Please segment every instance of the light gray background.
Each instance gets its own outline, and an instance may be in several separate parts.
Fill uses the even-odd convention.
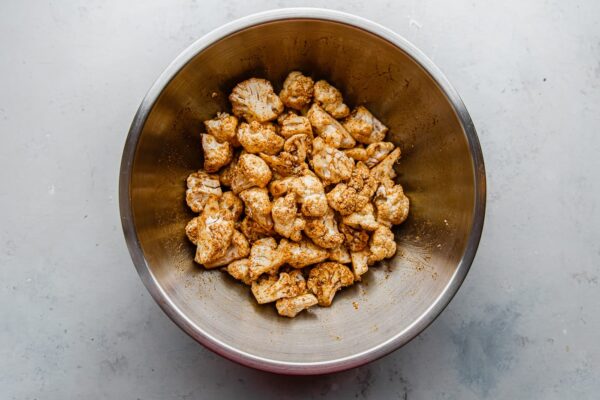
[[[600,3],[596,1],[360,1],[177,1],[1,1],[0,10],[0,399],[77,399],[307,398],[458,399],[491,398],[596,399],[600,390]],[[166,318],[147,293],[133,268],[122,236],[117,205],[118,166],[125,135],[142,96],[166,65],[192,41],[223,23],[257,11],[295,5],[328,7],[359,14],[395,30],[421,48],[446,74],[462,96],[478,129],[488,171],[489,193],[485,230],[474,265],[459,293],[439,319],[413,342],[378,362],[342,373],[319,377],[284,377],[251,370],[223,359],[195,343]]]

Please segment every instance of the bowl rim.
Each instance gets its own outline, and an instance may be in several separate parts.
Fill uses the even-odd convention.
[[[122,227],[129,252],[138,273],[150,294],[169,318],[194,339],[209,349],[226,358],[246,366],[270,372],[294,375],[311,375],[338,372],[359,366],[383,357],[407,343],[429,326],[447,306],[457,292],[469,271],[478,247],[484,223],[486,200],[486,177],[482,151],[474,125],[461,98],[438,67],[414,45],[395,32],[375,22],[344,12],[318,8],[284,8],[257,13],[232,21],[213,30],[194,42],[176,57],[152,85],[138,108],[125,141],[120,168],[119,187],[119,203]],[[291,362],[256,356],[226,343],[206,332],[187,317],[171,300],[152,273],[144,256],[134,224],[130,188],[134,160],[138,141],[148,116],[158,98],[166,86],[191,59],[214,43],[236,32],[253,26],[289,19],[315,19],[339,23],[363,30],[385,40],[406,53],[427,72],[440,88],[453,107],[466,135],[473,163],[475,183],[474,216],[465,251],[454,274],[442,292],[422,315],[409,326],[389,339],[357,354],[331,360],[315,362]]]

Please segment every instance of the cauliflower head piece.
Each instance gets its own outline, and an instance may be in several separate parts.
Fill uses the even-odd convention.
[[[337,291],[344,287],[352,285],[354,281],[353,273],[345,265],[335,262],[323,262],[314,267],[310,272],[307,285],[309,290],[317,297],[319,305],[326,307],[330,306]]]
[[[299,71],[293,71],[288,75],[283,84],[283,88],[279,95],[280,98],[285,106],[297,110],[301,110],[311,102],[313,94],[314,81],[309,77],[305,76]]]
[[[202,211],[208,201],[212,197],[220,197],[222,193],[218,176],[216,175],[209,174],[203,171],[199,171],[193,173],[188,176],[187,181],[186,202],[191,210],[198,213]]]
[[[356,141],[366,144],[380,142],[384,140],[388,130],[389,129],[377,119],[363,106],[358,106],[343,122],[344,127]]]
[[[275,93],[271,84],[268,80],[256,78],[251,78],[236,85],[229,97],[232,107],[232,111],[234,115],[245,118],[248,121],[266,122],[274,119],[283,112],[284,106],[282,102]]]

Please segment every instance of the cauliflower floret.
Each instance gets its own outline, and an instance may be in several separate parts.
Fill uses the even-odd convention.
[[[354,165],[354,161],[342,152],[324,142],[321,138],[316,138],[313,142],[313,153],[310,163],[315,173],[323,180],[323,184],[326,185],[339,182],[350,178]]]
[[[366,149],[366,153],[367,159],[365,163],[367,167],[372,168],[385,158],[395,147],[393,143],[389,142],[377,142],[369,145]]]
[[[303,215],[310,217],[316,217],[323,216],[327,211],[328,207],[323,185],[319,179],[315,176],[309,174],[299,177],[290,177],[277,181],[272,182],[270,186],[270,191],[273,196],[278,197],[287,192],[295,193],[297,202],[301,205],[301,211]]]
[[[253,243],[260,239],[267,237],[272,236],[274,233],[273,229],[269,229],[261,225],[250,217],[246,216],[239,225],[239,228],[246,237],[250,243]]]
[[[374,209],[373,205],[369,202],[361,209],[352,214],[343,217],[342,222],[347,225],[354,228],[361,228],[368,231],[372,231],[376,230],[379,226],[375,218],[374,213]]]
[[[262,274],[267,273],[271,275],[276,274],[278,270],[286,261],[286,253],[279,248],[275,239],[271,237],[267,237],[254,242],[250,250],[250,270],[249,275],[251,280],[255,280]]]
[[[324,80],[320,80],[314,84],[314,98],[316,103],[320,105],[330,114],[334,117],[339,119],[348,115],[350,110],[349,110],[348,106],[343,103],[343,99],[340,91]]]
[[[304,116],[300,116],[291,111],[287,113],[282,115],[278,118],[278,122],[280,126],[279,134],[285,138],[288,138],[294,135],[299,134],[305,134],[308,138],[312,140],[313,136],[312,128],[310,122],[308,118]]]
[[[260,156],[267,164],[273,172],[274,176],[277,180],[290,176],[297,176],[302,174],[307,167],[306,163],[298,161],[298,158],[289,153],[284,151],[277,156],[274,156],[261,153]]]
[[[273,226],[273,221],[271,217],[271,203],[269,197],[268,190],[265,188],[261,188],[253,187],[255,188],[248,189],[240,193],[240,199],[244,202],[246,215],[251,218],[264,228],[270,230]]]
[[[303,238],[301,233],[305,226],[305,220],[298,216],[296,202],[296,195],[293,193],[288,193],[285,197],[281,197],[274,200],[271,211],[274,224],[274,230],[279,234],[294,241],[299,241]]]
[[[302,163],[306,158],[308,150],[308,139],[307,135],[303,134],[297,134],[289,137],[284,143],[283,150],[288,153],[295,157],[298,163]]]
[[[217,198],[211,197],[206,204],[203,211],[198,220],[197,227],[198,234],[195,261],[203,265],[208,264],[224,256],[231,242],[234,230],[234,223],[232,214],[228,210],[220,209]]]
[[[236,196],[233,192],[229,191],[223,193],[219,200],[219,205],[221,209],[227,209],[232,213],[234,221],[238,220],[243,210],[243,204],[240,198]]]
[[[397,148],[389,154],[381,161],[375,167],[371,168],[371,175],[381,183],[387,183],[391,182],[396,175],[394,169],[394,165],[400,157],[401,153],[400,148]]]
[[[242,258],[244,259],[237,260],[230,263],[225,269],[230,275],[236,279],[241,281],[247,285],[251,285],[252,281],[249,274],[250,270],[250,260],[247,258]]]
[[[228,264],[234,261],[242,258],[247,257],[250,252],[250,247],[248,242],[245,236],[240,232],[234,229],[232,237],[231,243],[226,252],[222,257],[216,259],[211,262],[204,264],[205,268],[210,269],[223,266]]]
[[[328,257],[330,260],[344,264],[352,262],[351,261],[351,257],[346,246],[343,244],[329,251],[329,257]]]
[[[340,183],[336,185],[334,189],[327,194],[327,199],[330,206],[343,215],[349,215],[362,209],[371,199],[377,188],[377,181],[372,177],[368,168],[364,163],[358,162],[352,171],[352,175],[348,183]]]
[[[204,159],[204,169],[210,173],[218,171],[221,168],[231,162],[233,155],[233,150],[232,146],[229,142],[219,143],[215,137],[209,134],[201,134]]]
[[[266,123],[262,124],[258,122],[254,121],[249,123],[241,123],[237,131],[237,138],[239,142],[248,153],[264,153],[273,155],[280,152],[284,143],[284,139],[278,135],[276,126],[271,123]]]
[[[313,90],[314,82],[310,77],[304,76],[301,72],[293,71],[288,75],[283,84],[283,88],[279,96],[285,106],[298,110],[300,110],[310,103],[313,95]]]
[[[309,273],[308,286],[309,290],[317,297],[319,306],[329,306],[331,305],[336,292],[342,288],[350,285],[355,281],[352,273],[347,267],[342,264],[334,262],[323,262],[314,267]]]
[[[210,197],[220,197],[222,193],[218,176],[209,174],[203,171],[199,171],[193,173],[188,176],[187,181],[186,201],[191,210],[198,213],[202,211]]]
[[[367,150],[365,148],[361,147],[356,147],[349,149],[343,150],[346,155],[350,157],[356,161],[360,161],[365,162],[368,160]]]
[[[276,301],[276,307],[279,315],[294,318],[297,314],[306,309],[317,304],[318,302],[317,298],[312,294],[309,293],[290,298],[286,298],[280,299]]]
[[[191,242],[195,245],[197,245],[198,239],[198,222],[200,218],[201,217],[195,217],[186,224],[185,231],[187,236],[190,241]]]
[[[274,92],[271,84],[268,80],[256,78],[251,78],[236,85],[229,97],[232,107],[233,114],[239,117],[243,117],[248,121],[266,122],[275,119],[282,112],[284,108],[283,104],[279,98]]]
[[[388,130],[389,129],[385,126],[377,119],[363,106],[358,106],[343,122],[344,127],[356,141],[366,144],[369,144],[383,141]]]
[[[204,123],[207,133],[213,136],[221,143],[228,142],[237,147],[239,144],[236,137],[236,130],[238,124],[238,120],[236,117],[223,112],[218,112],[216,118],[204,121]]]
[[[308,111],[307,116],[311,124],[315,129],[317,135],[334,148],[351,148],[355,146],[356,142],[354,139],[338,121],[326,112],[317,104],[313,104]]]
[[[329,207],[327,213],[321,217],[310,219],[306,222],[306,226],[304,230],[305,234],[317,245],[326,249],[332,249],[341,245],[344,241],[344,235],[338,231],[337,223],[335,219],[335,215],[332,209]]]
[[[344,234],[345,238],[345,244],[351,252],[356,252],[364,250],[367,247],[369,239],[369,234],[365,231],[361,229],[356,229],[349,226],[343,223],[340,223],[339,226],[340,231]]]
[[[368,270],[368,260],[371,253],[367,250],[356,252],[351,252],[352,267],[355,281],[361,281],[361,276],[365,274]]]
[[[237,194],[245,190],[256,186],[261,188],[266,187],[272,177],[271,171],[266,163],[258,156],[251,154],[242,154],[239,159],[234,171],[231,186],[233,192]]]
[[[369,245],[370,254],[368,258],[368,264],[371,265],[386,258],[392,257],[396,252],[397,245],[394,239],[394,235],[390,228],[386,226],[381,225],[372,234]]]
[[[374,199],[374,204],[376,208],[377,221],[381,224],[389,227],[403,223],[407,218],[409,211],[409,199],[404,194],[402,186],[398,184],[395,185],[390,181],[379,186]]]
[[[280,243],[279,248],[284,255],[287,261],[286,261],[288,265],[294,268],[301,268],[326,260],[329,255],[328,251],[316,245],[311,240],[303,239],[298,242],[291,242],[283,238]]]
[[[298,296],[306,292],[306,282],[301,272],[302,271],[292,271],[288,273],[283,272],[278,276],[271,276],[265,277],[257,281],[253,282],[251,290],[257,301],[260,304],[270,303],[282,298],[290,298]]]
[[[239,154],[234,154],[230,163],[220,170],[219,175],[219,180],[222,185],[226,186],[231,187],[233,178],[235,174],[235,169],[237,165],[239,158]]]

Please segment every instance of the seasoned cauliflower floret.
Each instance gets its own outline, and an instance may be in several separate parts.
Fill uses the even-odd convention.
[[[335,118],[342,118],[348,115],[350,110],[347,105],[344,104],[342,96],[339,90],[334,87],[324,80],[320,80],[314,84],[314,98],[316,103],[320,105],[330,114]]]
[[[293,193],[288,193],[286,196],[278,198],[273,201],[271,213],[274,224],[274,230],[279,234],[294,241],[299,241],[303,238],[301,233],[305,226],[305,221],[298,215],[296,201],[296,195]]]
[[[287,113],[282,115],[278,118],[278,122],[280,126],[279,134],[285,138],[288,138],[294,135],[299,134],[305,134],[308,138],[312,140],[313,136],[312,128],[310,122],[308,118],[304,116],[300,116],[291,111]]]
[[[242,258],[244,259],[237,260],[230,263],[225,269],[232,277],[236,279],[241,281],[247,285],[251,285],[252,281],[250,278],[250,260],[247,258]]]
[[[273,221],[271,217],[271,204],[267,188],[261,188],[255,187],[241,192],[239,196],[245,205],[245,212],[247,217],[251,218],[264,228],[269,229],[273,228]]]
[[[344,241],[344,235],[339,232],[333,211],[330,207],[324,216],[316,218],[312,218],[307,221],[304,231],[307,236],[317,245],[326,249],[332,249],[341,245]]]
[[[365,162],[369,159],[366,148],[360,147],[354,147],[356,148],[347,149],[343,150],[346,155],[350,157],[356,161],[360,161]]]
[[[377,142],[369,145],[366,149],[366,154],[367,158],[365,162],[368,168],[372,168],[385,158],[395,147],[393,143],[389,142]]]
[[[279,98],[274,92],[273,88],[270,82],[264,79],[255,78],[251,78],[236,85],[229,97],[232,107],[233,114],[239,117],[243,117],[248,121],[266,122],[275,119],[282,112],[284,108],[283,104]]]
[[[232,191],[237,194],[245,190],[256,186],[261,188],[266,187],[271,179],[272,175],[271,171],[266,163],[258,156],[251,154],[242,154],[239,159],[236,165],[231,184]]]
[[[307,287],[317,297],[319,306],[330,306],[337,291],[344,287],[351,285],[354,281],[353,273],[347,267],[342,264],[334,262],[326,262],[316,265],[310,272]]]
[[[307,116],[311,124],[315,129],[317,135],[323,139],[327,143],[333,147],[338,148],[351,148],[355,146],[356,142],[354,139],[338,121],[326,112],[317,104],[313,104],[308,111]]]
[[[301,72],[293,71],[288,75],[283,84],[283,88],[279,96],[286,107],[292,108],[297,110],[301,110],[312,101],[314,81],[310,77],[304,76]]]
[[[238,220],[243,210],[243,204],[240,198],[236,196],[233,192],[229,191],[223,193],[219,200],[219,205],[221,209],[227,209],[232,213],[234,221]]]
[[[204,159],[204,169],[209,173],[215,172],[231,162],[233,155],[233,150],[232,145],[228,142],[219,143],[215,137],[209,134],[201,134]]]
[[[378,181],[382,183],[391,182],[395,178],[396,174],[393,167],[400,157],[401,153],[400,148],[397,148],[389,154],[381,161],[375,167],[371,168],[371,175]]]
[[[262,153],[274,155],[280,152],[284,143],[284,139],[278,135],[276,127],[271,123],[261,123],[255,121],[248,123],[241,123],[237,131],[237,139],[247,153]]]
[[[306,282],[301,272],[302,271],[292,271],[288,273],[283,272],[278,276],[271,276],[265,277],[257,281],[253,282],[251,290],[256,299],[259,304],[263,304],[273,302],[279,299],[296,297],[306,292]]]
[[[235,175],[236,171],[235,169],[237,165],[239,157],[239,154],[234,154],[230,163],[221,169],[219,173],[219,180],[222,185],[226,186],[231,187],[233,178]]]
[[[407,218],[409,211],[409,199],[404,194],[402,186],[398,184],[394,185],[390,181],[379,186],[374,198],[374,204],[376,208],[377,221],[381,224],[389,227],[393,225],[397,225],[403,223]]]
[[[198,237],[198,224],[200,217],[196,217],[194,218],[188,222],[185,228],[186,235],[190,241],[191,242],[195,245],[197,245]]]
[[[208,264],[224,256],[231,242],[234,230],[234,223],[232,214],[228,210],[220,209],[217,198],[211,197],[206,204],[203,211],[198,220],[197,227],[197,245],[195,261],[203,265]]]
[[[303,134],[296,134],[287,138],[282,149],[286,152],[290,154],[297,159],[298,164],[299,163],[303,162],[306,158],[308,151],[308,139],[307,135]]]
[[[388,130],[389,129],[385,126],[377,119],[363,106],[358,106],[343,122],[344,127],[356,141],[366,144],[369,144],[383,141]]]
[[[280,315],[292,318],[302,311],[314,305],[318,304],[318,299],[312,294],[309,293],[290,298],[286,298],[280,299],[276,301],[276,307],[279,315]]]
[[[250,217],[245,216],[241,223],[239,224],[239,228],[246,237],[250,243],[253,243],[260,239],[271,236],[276,232],[271,228],[265,227],[261,225]]]
[[[346,246],[343,244],[339,246],[330,250],[328,259],[332,261],[338,262],[343,264],[350,263],[351,261],[351,257]]]
[[[349,226],[343,223],[340,223],[339,226],[340,231],[344,234],[345,238],[345,244],[351,252],[356,252],[364,250],[368,245],[369,238],[369,234],[365,231],[361,229],[356,229]]]
[[[228,142],[235,146],[239,146],[236,136],[238,121],[236,117],[223,112],[218,112],[216,118],[204,121],[204,123],[207,133],[213,136],[221,143]]]
[[[287,192],[295,193],[297,202],[301,205],[301,211],[303,215],[310,217],[317,217],[322,216],[327,212],[328,206],[323,185],[317,177],[312,175],[305,175],[300,177],[290,177],[277,181],[271,182],[270,190],[273,196],[279,197]]]
[[[394,239],[394,235],[390,228],[386,226],[380,225],[378,229],[374,231],[371,237],[369,245],[370,254],[368,258],[368,264],[371,265],[386,258],[392,257],[396,252],[397,245]]]
[[[361,281],[361,276],[365,274],[368,270],[368,260],[371,253],[367,250],[363,250],[358,252],[352,252],[351,255],[352,267],[355,281]]]
[[[323,180],[323,184],[326,185],[339,182],[350,178],[355,162],[341,151],[327,144],[320,138],[316,138],[313,142],[313,152],[310,164],[317,175]]]
[[[250,247],[248,242],[245,236],[240,232],[234,229],[232,237],[231,243],[223,256],[212,261],[204,264],[205,268],[210,269],[223,266],[228,264],[234,261],[242,258],[247,257],[250,252]]]
[[[276,240],[271,237],[260,239],[254,242],[250,250],[250,271],[249,275],[251,280],[256,280],[261,275],[267,273],[271,275],[276,274],[279,268],[286,262],[287,254],[277,244]]]
[[[220,197],[222,193],[218,176],[209,174],[203,171],[199,171],[193,173],[188,176],[187,181],[186,201],[191,210],[198,213],[202,211],[210,197]]]
[[[316,245],[311,240],[303,239],[298,242],[291,242],[285,239],[282,239],[278,248],[285,254],[286,261],[288,265],[294,268],[300,268],[326,260],[329,255],[329,252],[322,248]]]
[[[377,182],[371,175],[369,170],[364,163],[358,162],[354,168],[352,174],[348,183],[340,183],[336,185],[334,189],[327,194],[327,199],[330,206],[342,215],[349,215],[364,208],[371,199],[377,188]]]
[[[373,205],[369,202],[361,209],[352,214],[343,217],[342,219],[343,223],[351,227],[356,228],[361,228],[368,231],[372,231],[376,230],[379,226],[375,218],[374,213],[374,209]]]

